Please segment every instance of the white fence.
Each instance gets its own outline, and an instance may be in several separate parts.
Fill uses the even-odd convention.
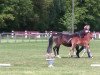
[[[94,39],[100,39],[100,32],[93,32]]]
[[[16,31],[17,32],[12,31],[11,33],[1,33],[0,36],[0,43],[5,43],[3,42],[7,43],[11,43],[10,42],[14,43],[21,42],[34,42],[43,41],[41,42],[45,41],[48,41],[48,39],[52,34],[52,32],[46,33],[48,32],[42,33],[41,33],[34,31],[24,31],[26,32]],[[94,39],[100,39],[100,33],[99,32],[95,32],[97,33],[94,33]]]
[[[0,43],[6,43],[7,42],[8,43],[13,42],[11,43],[24,42],[31,42],[36,41],[34,42],[43,41],[41,42],[46,41],[47,41],[51,34],[50,33],[46,33],[32,32],[28,32],[24,31],[26,32],[19,32],[5,33],[1,33],[0,36]]]

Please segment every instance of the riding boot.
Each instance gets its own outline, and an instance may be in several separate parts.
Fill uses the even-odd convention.
[[[92,58],[93,57],[90,51],[87,52],[89,58]]]
[[[90,52],[87,52],[89,58],[91,58]]]

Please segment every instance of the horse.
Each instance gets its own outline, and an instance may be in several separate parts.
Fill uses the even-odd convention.
[[[53,35],[49,38],[49,42],[47,50],[47,53],[53,52],[52,51],[53,42],[55,42],[56,45],[53,47],[54,53],[56,57],[57,54],[59,58],[59,51],[60,45],[65,45],[63,46],[71,47],[70,51],[70,55],[73,56],[71,53],[72,50],[74,52],[75,47],[77,52],[76,53],[76,54],[78,58],[80,58],[79,54],[83,49],[87,49],[88,57],[92,57],[92,56],[89,45],[90,40],[93,38],[93,34],[90,32],[91,33],[86,33],[88,34],[84,35],[84,38],[81,38],[75,34],[70,34],[72,35],[68,34],[64,34],[60,33],[60,34]],[[80,50],[79,47],[79,46],[81,46]]]
[[[71,45],[70,54],[72,50],[73,52],[74,50],[78,44],[80,46],[84,46],[84,47],[87,51],[88,57],[91,58],[93,57],[91,53],[90,47],[89,44],[90,41],[93,37],[93,33],[90,32],[88,33],[83,37],[85,38],[81,38],[77,37],[77,36],[72,38],[71,42],[72,46]],[[72,55],[72,54],[71,53],[71,55]]]
[[[56,45],[53,47],[54,55],[58,57],[58,58],[62,58],[59,56],[59,51],[60,45],[63,45],[67,47],[71,47],[72,46],[71,41],[74,36],[75,36],[77,35],[69,34],[58,33],[56,34],[52,34],[52,35],[49,39],[49,45],[48,43],[47,53],[51,53],[52,51],[53,42],[55,42]],[[78,58],[80,57],[79,54],[82,50],[82,49],[85,47],[81,46],[80,50],[78,44],[76,47],[76,52],[77,50],[76,54]]]

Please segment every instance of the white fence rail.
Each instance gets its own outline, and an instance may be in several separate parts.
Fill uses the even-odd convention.
[[[46,33],[42,33],[31,31],[27,31],[23,32],[19,31],[15,32],[13,31],[10,33],[1,33],[0,36],[0,43],[8,43],[13,42],[11,43],[24,42],[34,42],[43,41],[41,42],[46,41],[48,41],[48,39],[52,34],[52,32],[47,33],[46,31]],[[96,32],[95,34],[94,32],[94,39],[100,39],[100,32]]]
[[[26,34],[27,33],[23,34],[19,34],[15,33],[17,34],[13,33],[1,33],[0,36],[0,43],[9,43],[13,42],[11,43],[24,42],[32,42],[36,41],[34,42],[43,41],[41,42],[46,41],[47,41],[50,36],[50,34],[42,33],[38,33]]]

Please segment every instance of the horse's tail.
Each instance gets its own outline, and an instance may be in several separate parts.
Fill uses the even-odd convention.
[[[47,53],[51,53],[52,52],[53,40],[53,34],[49,39],[48,48],[47,49]]]

